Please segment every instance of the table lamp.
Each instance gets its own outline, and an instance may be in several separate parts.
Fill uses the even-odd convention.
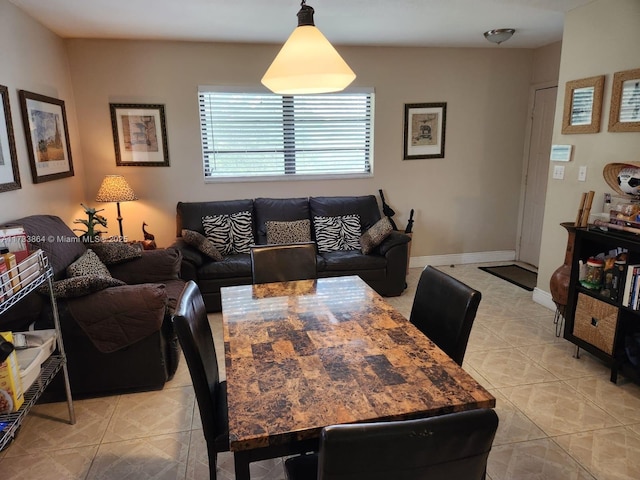
[[[119,175],[106,175],[100,187],[95,200],[98,202],[117,202],[117,219],[119,223],[119,229],[120,237],[123,238],[122,218],[120,208],[120,202],[131,201],[138,199],[133,191],[123,176]]]

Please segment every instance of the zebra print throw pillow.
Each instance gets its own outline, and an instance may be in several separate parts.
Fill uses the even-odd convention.
[[[245,253],[250,253],[250,245],[255,244],[253,236],[251,212],[249,210],[230,214],[226,214],[209,216],[204,216],[202,219],[203,228],[206,236],[217,250],[223,255],[227,255]]]
[[[314,225],[318,250],[321,253],[343,250],[360,250],[360,245],[359,240],[361,233],[360,216],[356,214],[330,217],[318,216],[314,216]]]

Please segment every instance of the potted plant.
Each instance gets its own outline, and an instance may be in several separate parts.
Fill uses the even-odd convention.
[[[83,224],[86,228],[85,230],[79,229],[73,229],[73,231],[81,232],[82,234],[80,238],[83,242],[88,243],[99,241],[101,234],[105,232],[96,229],[97,225],[107,228],[107,219],[98,213],[105,209],[96,210],[95,208],[88,207],[81,203],[87,215],[88,219],[78,219],[74,220],[73,224]]]

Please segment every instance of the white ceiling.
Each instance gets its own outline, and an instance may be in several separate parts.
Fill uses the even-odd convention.
[[[516,35],[499,48],[536,48],[561,39],[565,12],[594,0],[309,0],[308,5],[315,8],[315,24],[331,42],[340,45],[469,47],[490,47],[483,35],[483,31],[499,28],[516,28]],[[283,43],[297,24],[296,14],[301,2],[294,0],[10,0],[61,37],[71,38],[167,39],[171,40],[276,43]]]

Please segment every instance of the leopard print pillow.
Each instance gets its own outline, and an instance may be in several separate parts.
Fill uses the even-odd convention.
[[[134,259],[142,257],[142,245],[138,244],[133,245],[123,242],[99,242],[91,245],[89,248],[94,251],[100,260],[106,265],[111,265],[125,262]]]
[[[268,244],[285,244],[307,242],[311,241],[310,226],[310,219],[302,219],[304,220],[288,221],[265,221],[267,241]]]
[[[360,237],[360,241],[361,249],[363,254],[369,254],[389,236],[393,230],[393,228],[388,218],[389,217],[383,217]]]
[[[203,235],[198,232],[186,229],[182,229],[181,233],[183,240],[188,244],[194,247],[207,256],[216,261],[222,261],[225,259],[212,242]]]
[[[89,275],[96,275],[104,277],[112,277],[108,269],[101,261],[94,251],[89,248],[83,255],[67,267],[66,272],[68,277],[75,277]]]

